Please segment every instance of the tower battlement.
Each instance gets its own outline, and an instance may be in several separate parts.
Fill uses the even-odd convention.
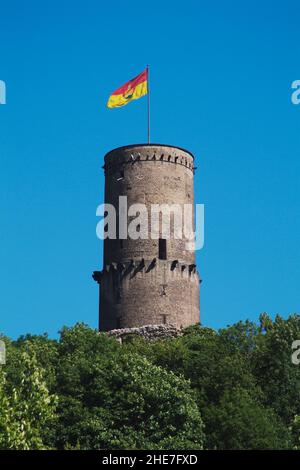
[[[194,165],[194,156],[185,150],[174,147],[170,147],[166,148],[165,153],[162,150],[162,146],[158,144],[146,144],[141,147],[148,149],[141,153],[138,149],[139,146],[133,146],[123,147],[114,150],[108,153],[105,158],[105,163],[103,167],[104,171],[112,174],[123,169],[125,165],[133,165],[142,162],[151,162],[155,161],[162,162],[184,166],[194,172],[196,168]],[[119,153],[123,149],[127,151]]]
[[[155,257],[152,261],[145,261],[144,259],[121,263],[111,263],[105,266],[102,271],[95,271],[92,278],[100,284],[102,279],[109,273],[114,277],[122,281],[127,277],[131,280],[139,274],[148,274],[153,271],[155,273],[164,266],[166,272],[169,271],[174,278],[176,277],[181,279],[193,277],[197,282],[201,282],[198,271],[197,272],[195,264],[188,264],[180,263],[178,260],[168,261],[157,260]]]

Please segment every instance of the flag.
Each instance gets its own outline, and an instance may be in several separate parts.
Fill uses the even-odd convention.
[[[125,105],[131,101],[140,98],[148,93],[148,69],[146,68],[143,72],[131,80],[127,82],[112,93],[107,103],[107,107],[110,108],[120,107]]]

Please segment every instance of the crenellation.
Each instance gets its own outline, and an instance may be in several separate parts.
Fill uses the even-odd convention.
[[[181,155],[169,155],[166,159],[164,153],[161,154],[160,157],[156,153],[152,154],[152,159],[149,154],[143,155],[139,152],[137,154],[131,153],[130,158],[126,159],[120,159],[116,158],[113,162],[109,163],[105,163],[102,167],[106,173],[106,171],[113,173],[120,170],[120,166],[124,168],[127,165],[132,165],[138,162],[143,162],[158,161],[158,160],[162,162],[175,164],[184,166],[193,171],[194,167],[193,166],[193,159],[190,155],[190,161],[185,157]]]
[[[183,263],[181,263],[177,260],[168,261],[158,260],[155,258],[150,261],[146,261],[142,258],[139,262],[119,263],[113,263],[106,265],[103,271],[96,271],[92,274],[95,279],[95,276],[100,277],[106,275],[106,273],[113,274],[113,275],[121,273],[123,279],[133,271],[133,273],[130,278],[135,277],[133,276],[140,272],[148,273],[153,270],[157,268],[161,269],[162,266],[167,268],[167,271],[170,271],[181,276],[184,272],[190,276],[196,273],[196,264],[192,264],[188,265]]]

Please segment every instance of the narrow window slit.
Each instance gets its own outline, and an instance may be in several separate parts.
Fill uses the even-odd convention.
[[[167,258],[167,250],[166,239],[159,239],[159,259],[164,260],[168,259]]]

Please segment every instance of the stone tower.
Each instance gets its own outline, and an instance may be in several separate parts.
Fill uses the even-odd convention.
[[[195,264],[195,252],[187,249],[186,240],[172,238],[172,231],[174,227],[171,222],[171,235],[169,239],[160,238],[160,233],[157,239],[130,239],[104,239],[104,270],[94,272],[93,277],[100,285],[99,329],[105,331],[118,328],[137,327],[145,325],[169,323],[179,327],[185,327],[200,322],[199,287],[200,280]],[[193,177],[195,168],[193,155],[184,149],[172,146],[153,144],[136,144],[115,149],[106,154],[104,167],[105,175],[105,204],[112,204],[119,212],[119,196],[127,196],[128,209],[132,204],[140,203],[146,206],[150,214],[152,204],[177,204],[181,206],[194,203]],[[117,229],[119,220],[117,214]]]

